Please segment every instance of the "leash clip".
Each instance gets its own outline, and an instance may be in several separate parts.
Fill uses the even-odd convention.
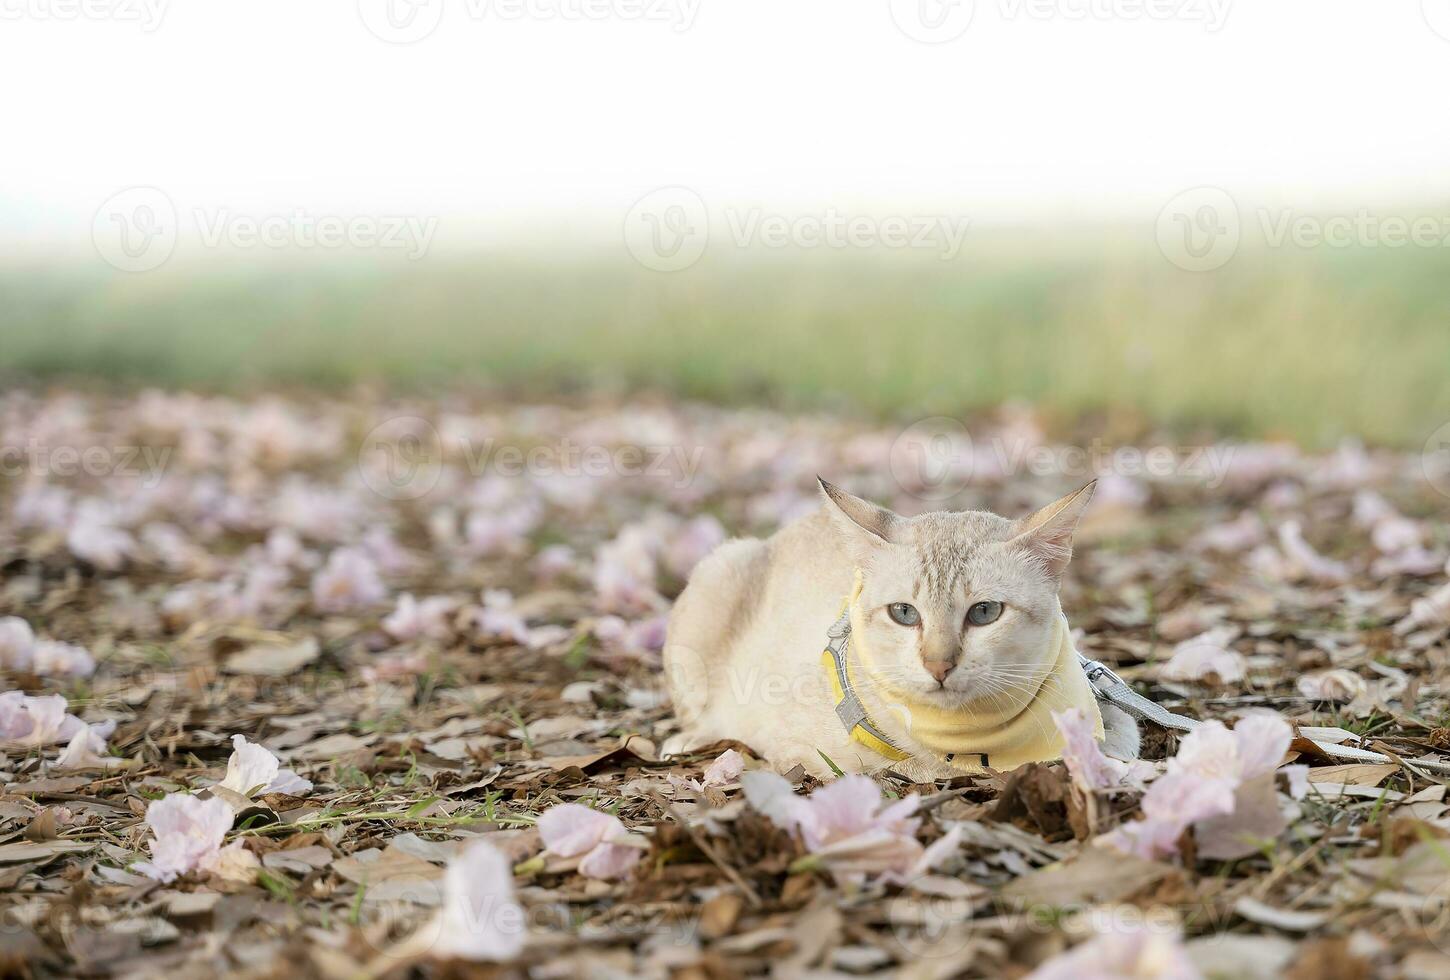
[[[1085,672],[1089,681],[1095,684],[1100,677],[1105,677],[1112,685],[1126,684],[1111,668],[1101,662],[1079,655],[1082,668]]]

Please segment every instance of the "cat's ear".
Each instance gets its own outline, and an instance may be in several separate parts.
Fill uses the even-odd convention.
[[[894,531],[901,521],[900,517],[892,512],[846,492],[818,477],[818,482],[828,510],[837,524],[850,531],[857,533],[863,531],[882,542],[892,542]]]
[[[1054,578],[1060,578],[1072,556],[1072,537],[1080,519],[1092,497],[1096,484],[1095,480],[1082,488],[1057,500],[1018,522],[1017,532],[1011,542],[1041,561]]]

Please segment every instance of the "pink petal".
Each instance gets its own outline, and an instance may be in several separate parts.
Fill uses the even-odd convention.
[[[1292,730],[1284,720],[1268,712],[1256,711],[1246,715],[1236,723],[1234,730],[1239,757],[1242,761],[1241,779],[1248,780],[1272,772],[1282,763],[1292,741]]]
[[[66,748],[57,759],[57,765],[62,768],[78,769],[105,766],[109,760],[100,757],[92,747],[92,734],[87,728],[76,731]]]
[[[1357,674],[1345,669],[1332,669],[1321,673],[1304,675],[1297,679],[1296,686],[1300,694],[1313,700],[1340,702],[1349,702],[1366,693],[1368,689],[1368,683]]]
[[[1161,668],[1160,677],[1168,681],[1194,682],[1213,677],[1226,684],[1242,680],[1246,673],[1246,663],[1241,654],[1221,647],[1217,642],[1200,637],[1185,641],[1177,646],[1169,662]]]
[[[243,796],[266,791],[280,769],[278,759],[263,746],[250,742],[242,735],[236,734],[231,737],[233,751],[228,760],[227,773],[219,785]]]
[[[1053,720],[1064,741],[1063,759],[1075,784],[1086,793],[1120,786],[1127,767],[1104,756],[1097,738],[1095,722],[1081,708],[1074,708],[1061,712],[1052,712]]]
[[[901,834],[913,835],[920,826],[920,820],[913,818],[920,804],[920,798],[915,794],[911,794],[883,808],[874,819],[874,825]]]
[[[747,800],[752,807],[782,828],[805,834],[807,826],[815,833],[815,813],[805,800],[796,796],[790,783],[777,773],[764,770],[754,770],[741,775],[741,785]]]
[[[928,873],[960,851],[963,829],[959,824],[951,828],[947,833],[927,847],[910,871],[912,877]]]
[[[254,880],[260,864],[255,854],[248,850],[239,842],[235,842],[220,849],[213,855],[203,860],[200,865],[201,869],[227,880],[249,883]]]
[[[1206,777],[1193,771],[1169,772],[1151,785],[1143,799],[1142,808],[1146,817],[1164,822],[1177,821],[1183,828],[1193,822],[1232,811],[1237,779]]]
[[[0,695],[0,739],[11,740],[20,740],[30,735],[34,728],[34,722],[28,709],[26,696],[21,691],[13,691]]]
[[[2,617],[0,621],[0,669],[24,670],[30,668],[35,640],[33,632],[27,621],[16,617]]]
[[[733,782],[739,778],[744,768],[744,758],[737,750],[728,749],[708,766],[703,775],[703,786],[723,786]]]
[[[225,835],[232,825],[233,813],[229,805],[216,796],[205,800],[185,794],[174,793],[152,803],[147,807],[146,822],[155,834],[149,845],[153,861],[135,865],[140,872],[161,881],[172,881],[175,877],[203,868],[209,862],[215,860]]]
[[[1211,776],[1236,777],[1239,770],[1239,743],[1233,733],[1220,721],[1209,720],[1184,737],[1175,757],[1169,760],[1167,769],[1171,773],[1190,771],[1206,777]]]
[[[1028,976],[1027,980],[1113,980],[1133,978],[1153,978],[1157,980],[1200,980],[1201,975],[1188,956],[1177,935],[1154,930],[1143,925],[1117,927],[1113,932],[1106,932],[1050,960]]]
[[[536,825],[546,849],[549,853],[562,857],[576,856],[590,851],[609,835],[628,833],[616,817],[576,803],[566,803],[555,806],[540,816]]]
[[[1187,825],[1175,820],[1156,820],[1149,818],[1124,824],[1112,831],[1097,838],[1098,843],[1113,850],[1147,860],[1154,860],[1175,855],[1178,850],[1178,842]]]
[[[1298,521],[1290,520],[1281,525],[1279,529],[1280,547],[1300,577],[1328,585],[1341,584],[1350,578],[1349,568],[1343,563],[1326,558],[1313,549],[1303,537],[1301,526]]]
[[[304,796],[312,790],[314,784],[309,780],[300,776],[294,771],[289,769],[281,769],[266,789],[268,793],[279,793],[294,796]]]
[[[816,790],[808,800],[813,816],[813,825],[806,834],[806,844],[814,850],[823,843],[852,836],[872,828],[875,814],[881,803],[881,791],[875,782],[867,776],[855,774],[842,777]]]
[[[1273,840],[1283,831],[1287,823],[1279,805],[1274,776],[1270,773],[1254,778],[1239,786],[1232,812],[1196,823],[1195,834],[1199,855],[1213,859],[1234,859],[1258,852],[1260,841]]]
[[[442,905],[438,921],[439,935],[431,950],[438,957],[499,962],[514,959],[522,950],[526,942],[527,922],[524,912],[515,899],[512,868],[507,857],[485,841],[477,840],[468,845],[461,854],[450,861],[444,877]]]
[[[590,851],[579,864],[578,872],[586,877],[601,879],[612,879],[626,876],[644,855],[644,849],[628,845],[612,843],[601,843]]]
[[[1290,796],[1297,800],[1306,796],[1309,788],[1309,775],[1310,769],[1307,765],[1299,764],[1294,764],[1281,767],[1280,771],[1286,775],[1288,782]]]
[[[915,838],[894,833],[884,829],[869,829],[855,835],[837,840],[818,849],[812,849],[812,854],[835,875],[854,876],[888,873],[904,877],[923,858],[925,850]]]

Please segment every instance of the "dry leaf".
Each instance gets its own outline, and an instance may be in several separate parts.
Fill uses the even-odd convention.
[[[39,842],[16,842],[0,845],[0,863],[6,863],[52,859],[61,855],[81,853],[92,850],[97,846],[94,842],[70,840],[52,840]]]
[[[1099,847],[1086,847],[1074,857],[1027,874],[1007,884],[1001,891],[1002,897],[1020,906],[1067,906],[1122,902],[1179,873],[1170,865],[1125,855]]]
[[[287,645],[263,644],[254,645],[230,657],[226,662],[226,671],[235,674],[282,677],[287,676],[318,658],[320,647],[315,637],[308,637],[295,643]]]
[[[1332,783],[1344,785],[1377,786],[1387,778],[1399,771],[1399,766],[1392,763],[1384,764],[1351,764],[1311,768],[1307,777],[1311,783]]]

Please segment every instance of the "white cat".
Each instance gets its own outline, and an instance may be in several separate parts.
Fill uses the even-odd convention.
[[[682,730],[664,744],[665,754],[678,754],[726,737],[745,742],[783,772],[798,763],[815,776],[828,777],[831,762],[848,773],[889,768],[921,780],[1060,757],[1061,747],[1049,710],[1078,705],[1096,718],[1099,712],[1072,648],[1057,596],[1061,577],[1071,555],[1071,536],[1093,490],[1092,484],[1017,522],[986,512],[935,512],[907,519],[822,482],[823,507],[768,538],[729,540],[698,565],[672,611],[664,655],[668,683]],[[1139,733],[1132,718],[1110,705],[1101,710],[1108,755],[1136,759]],[[843,652],[822,655],[830,641]]]

